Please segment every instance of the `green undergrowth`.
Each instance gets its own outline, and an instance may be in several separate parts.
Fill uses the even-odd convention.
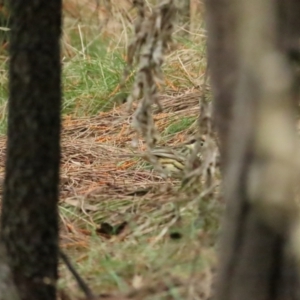
[[[153,287],[153,295],[148,299],[169,299],[167,297],[173,297],[170,299],[183,299],[185,284],[195,273],[199,275],[208,270],[214,259],[214,243],[219,227],[219,221],[220,205],[214,200],[207,202],[200,203],[196,199],[188,201],[186,198],[175,205],[172,198],[158,199],[158,203],[153,203],[154,199],[143,198],[139,200],[135,198],[125,200],[119,199],[110,199],[99,201],[97,211],[87,216],[81,215],[80,209],[66,206],[61,209],[61,214],[67,219],[82,227],[91,230],[92,234],[89,240],[89,250],[69,250],[72,258],[85,257],[75,264],[77,269],[88,281],[95,293],[106,292],[126,294],[136,288],[147,287]],[[116,220],[118,214],[117,223],[128,221],[126,229],[128,233],[123,237],[113,236],[108,239],[96,233],[96,229],[102,221],[113,224]],[[61,279],[60,284],[62,289],[70,287],[70,279],[67,275],[67,271],[63,266],[62,271],[65,276]],[[169,285],[169,289],[164,296],[159,295],[159,289],[154,282],[158,282]],[[178,280],[181,284],[179,291],[175,285]],[[175,222],[176,216],[180,216],[179,222]],[[75,217],[79,213],[82,218]],[[178,292],[178,296],[171,295]],[[74,293],[78,288],[74,287]],[[149,290],[147,296],[152,293]]]
[[[115,105],[121,104],[116,101],[118,95],[126,91],[126,87],[122,91],[118,88],[125,66],[124,55],[124,51],[118,49],[112,50],[102,41],[96,41],[89,46],[86,46],[84,53],[80,53],[64,63],[63,74],[64,90],[63,113],[78,116],[94,115],[101,111],[109,111]],[[88,50],[90,46],[92,50]]]
[[[180,202],[179,209],[174,203],[174,195],[169,195],[167,189],[163,199],[153,198],[122,197],[122,190],[120,196],[102,195],[101,199],[91,199],[95,209],[91,211],[83,206],[75,207],[63,202],[60,206],[60,214],[63,222],[88,231],[92,234],[86,238],[85,248],[73,248],[66,251],[81,275],[89,284],[96,293],[115,292],[124,293],[143,287],[151,287],[145,295],[135,298],[142,299],[202,299],[198,292],[194,298],[188,292],[195,291],[203,281],[202,274],[210,266],[215,242],[219,227],[219,217],[222,207],[215,198],[205,202],[197,201],[192,198]],[[123,102],[130,90],[134,79],[133,74],[127,81],[122,91],[119,87],[125,65],[127,39],[122,39],[123,33],[112,38],[101,36],[98,28],[79,31],[78,23],[71,28],[65,28],[65,34],[69,37],[67,46],[73,51],[71,56],[64,56],[62,60],[63,72],[63,97],[62,114],[75,117],[96,115],[102,111],[108,111]],[[175,94],[184,91],[188,91],[203,84],[206,66],[204,30],[200,30],[189,39],[177,39],[173,50],[167,53],[163,67],[166,83],[160,87],[161,93]],[[7,84],[7,57],[0,57],[0,134],[6,133],[7,102],[8,93]],[[169,137],[187,129],[196,121],[194,117],[184,117],[179,120],[175,118],[162,133],[163,137]],[[127,235],[121,238],[122,233],[109,238],[97,234],[97,228],[104,222],[114,225],[127,221]],[[61,266],[60,286],[77,299],[78,291],[73,278],[65,268]],[[132,30],[124,27],[125,36],[130,36]],[[178,210],[180,214],[180,223],[174,222]],[[160,284],[165,284],[169,289],[160,289]],[[175,284],[176,280],[180,282],[180,288]],[[90,204],[88,199],[84,199],[85,203]]]
[[[126,51],[126,45],[118,40],[114,41],[107,38],[102,38],[96,30],[89,30],[88,33],[73,30],[69,32],[70,41],[68,46],[72,51],[74,55],[71,57],[64,57],[62,61],[63,71],[63,93],[62,114],[76,116],[90,116],[95,115],[101,111],[108,111],[116,105],[118,105],[125,101],[130,91],[135,76],[131,75],[122,90],[119,86],[126,63],[125,59]],[[162,94],[164,89],[169,90],[176,89],[173,91],[192,88],[199,85],[202,79],[206,64],[203,58],[205,54],[204,40],[200,39],[196,39],[194,43],[189,40],[177,40],[175,43],[175,49],[167,54],[163,68],[165,76],[165,86],[162,86]],[[0,57],[1,70],[0,75],[0,134],[5,133],[6,127],[6,109],[8,94],[7,81],[7,54]],[[170,133],[177,132],[183,124],[186,120],[182,120],[181,125],[175,124],[168,129]]]
[[[178,121],[174,121],[174,123],[170,124],[163,132],[163,134],[168,135],[170,135],[178,133],[183,131],[189,128],[196,120],[196,118],[194,117],[183,117]]]

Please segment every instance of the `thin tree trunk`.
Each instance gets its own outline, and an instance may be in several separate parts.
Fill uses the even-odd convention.
[[[288,15],[293,15],[290,10],[292,2],[258,1],[206,0],[208,18],[208,46],[209,64],[215,102],[215,119],[221,142],[222,161],[224,180],[224,197],[227,205],[222,240],[220,246],[220,262],[215,299],[220,300],[273,300],[300,299],[298,270],[294,254],[289,247],[289,236],[292,224],[298,217],[298,209],[293,201],[292,182],[294,178],[295,136],[294,130],[295,92],[292,87],[294,83],[299,84],[291,75],[291,66],[287,62],[292,42],[291,35],[299,37],[300,30],[296,35],[295,29],[289,29],[289,24],[295,24],[297,18],[286,19]],[[282,35],[292,33],[289,38]],[[239,5],[249,5],[246,9]],[[273,8],[275,13],[269,15]],[[268,10],[265,5],[270,5]]]
[[[56,290],[58,255],[58,202],[60,145],[61,72],[60,55],[61,12],[61,0],[46,1],[42,0],[10,1],[11,17],[10,54],[9,79],[9,99],[8,132],[6,167],[1,224],[2,228],[1,237],[7,250],[8,260],[20,299],[35,299],[51,300],[56,298]]]
[[[238,67],[236,43],[236,24],[237,22],[233,7],[230,0],[206,0],[206,23],[208,33],[207,46],[208,64],[212,90],[215,99],[214,104],[214,122],[219,133],[221,150],[221,157],[222,165],[227,158],[228,140],[230,128],[230,121],[233,117],[233,106],[234,94],[237,84],[237,77]]]

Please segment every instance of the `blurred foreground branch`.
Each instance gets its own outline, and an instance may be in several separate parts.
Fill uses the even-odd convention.
[[[289,250],[290,234],[297,231],[299,220],[299,211],[295,198],[295,183],[299,168],[297,153],[296,114],[296,91],[293,87],[296,80],[288,56],[278,42],[283,40],[279,27],[285,20],[278,19],[286,17],[284,14],[278,15],[278,9],[287,9],[270,0],[237,1],[217,0],[207,4],[209,19],[209,42],[210,60],[221,51],[223,59],[228,55],[232,70],[223,61],[219,67],[212,62],[212,82],[214,87],[217,122],[223,121],[225,130],[221,128],[221,123],[217,124],[221,136],[224,168],[224,196],[227,206],[221,246],[220,265],[216,295],[217,300],[244,299],[298,299],[299,291],[299,278],[296,266],[295,254],[299,255],[294,246],[292,254]],[[216,69],[223,67],[229,71],[230,84],[216,76]],[[231,33],[230,27],[224,24],[224,19],[237,26]],[[226,47],[232,47],[236,56],[232,56]],[[224,14],[223,20],[218,18],[222,9]],[[229,86],[231,91],[221,94]],[[227,104],[227,110],[221,110]],[[228,117],[233,115],[233,121]],[[211,36],[217,34],[217,38]]]

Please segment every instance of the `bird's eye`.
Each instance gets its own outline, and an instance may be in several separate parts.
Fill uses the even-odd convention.
[[[197,140],[195,139],[193,139],[189,141],[189,144],[193,144],[196,143]]]
[[[204,146],[206,139],[206,137],[204,136],[202,136],[200,141],[200,145],[203,146]]]

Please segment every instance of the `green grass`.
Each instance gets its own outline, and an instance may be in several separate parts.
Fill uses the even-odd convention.
[[[148,199],[139,200],[139,210],[134,209],[136,200],[127,202],[123,202],[119,200],[108,200],[99,202],[99,211],[92,216],[93,220],[104,221],[110,222],[112,215],[118,214],[121,222],[124,218],[128,220],[131,233],[123,240],[108,240],[98,236],[95,232],[90,238],[90,250],[86,252],[85,258],[75,265],[84,278],[93,278],[92,285],[94,291],[99,293],[104,291],[111,292],[127,293],[133,289],[132,285],[135,277],[140,276],[143,284],[147,286],[159,281],[171,287],[174,285],[174,278],[184,282],[196,269],[198,274],[204,271],[210,263],[210,258],[205,255],[200,255],[199,232],[205,231],[208,237],[201,241],[207,240],[207,249],[213,249],[210,240],[215,236],[217,228],[213,227],[208,230],[205,226],[206,222],[198,222],[197,202],[183,200],[179,207],[181,218],[180,227],[171,225],[170,219],[164,217],[174,210],[172,202],[161,205],[157,203],[157,209],[146,209],[152,200]],[[182,235],[181,239],[171,239],[169,234],[174,230],[179,230]],[[68,219],[76,221],[76,215],[67,214],[70,208],[65,208],[62,213],[67,215]],[[69,279],[63,277],[60,282],[60,286],[65,287],[69,284]],[[213,201],[209,208],[214,211],[219,206]],[[171,288],[167,293],[170,297],[172,293],[177,293],[177,289]],[[210,218],[211,214],[202,216],[203,219]],[[179,292],[178,299],[182,299],[182,291]],[[73,256],[78,257],[82,255],[82,251]],[[124,209],[129,212],[124,216]]]
[[[87,48],[87,54],[83,55],[79,55],[69,61],[64,63],[63,81],[64,83],[64,92],[63,113],[77,116],[88,115],[94,115],[101,111],[106,111],[112,108],[118,97],[116,97],[125,91],[114,92],[118,86],[124,70],[125,62],[122,57],[123,53],[117,50],[113,51],[109,51],[104,43],[99,41],[97,46],[96,42],[91,45],[91,49]]]
[[[171,135],[182,131],[187,129],[195,122],[196,118],[192,117],[185,117],[180,120],[173,123],[166,128],[163,133],[165,134],[163,135]]]
[[[195,270],[198,275],[208,266],[210,260],[201,252],[204,248],[203,243],[207,242],[207,249],[213,249],[213,242],[218,231],[220,205],[215,201],[197,203],[194,198],[186,199],[181,204],[181,224],[177,228],[171,225],[167,218],[173,213],[176,199],[169,196],[166,190],[165,201],[159,202],[158,196],[148,199],[128,198],[120,200],[107,195],[105,199],[96,199],[97,210],[85,213],[79,209],[64,203],[59,207],[62,220],[79,228],[88,230],[93,233],[89,239],[89,248],[70,251],[69,255],[82,276],[90,285],[95,292],[107,292],[114,291],[125,293],[132,289],[134,278],[140,275],[145,286],[154,285],[154,291],[162,283],[173,288],[160,294],[146,295],[140,299],[186,299],[174,285],[173,277],[188,281]],[[77,117],[95,115],[102,111],[107,111],[124,99],[131,89],[133,76],[127,81],[124,90],[117,89],[125,66],[126,45],[128,41],[116,38],[110,39],[100,34],[98,26],[96,29],[85,27],[79,32],[77,25],[72,28],[65,28],[65,32],[70,38],[69,45],[73,50],[75,56],[63,58],[63,97],[62,114]],[[188,40],[177,40],[177,49],[167,55],[163,68],[167,85],[162,87],[162,91],[166,88],[171,94],[175,91],[193,88],[201,83],[206,65],[205,57],[205,42],[203,37]],[[97,235],[96,228],[101,222],[113,222],[117,216],[119,222],[128,221],[131,233],[124,240],[106,239]],[[6,132],[6,107],[8,94],[6,57],[2,57],[0,63],[0,135]],[[188,129],[194,122],[196,118],[184,117],[175,120],[162,132],[162,136],[170,136]],[[77,288],[72,285],[73,280],[63,266],[59,285],[77,296]],[[178,240],[171,239],[169,233],[173,230],[179,230],[183,237]],[[204,234],[206,238],[199,238],[199,232]],[[124,28],[129,35],[131,28]],[[150,166],[144,163],[145,170]],[[162,182],[163,187],[168,182]],[[81,256],[85,257],[77,261]],[[199,282],[203,279],[199,276]]]
[[[123,200],[111,198],[98,199],[96,211],[85,214],[79,209],[65,205],[61,206],[61,215],[63,219],[81,228],[87,229],[92,232],[89,242],[89,249],[69,252],[74,261],[79,257],[84,256],[75,266],[84,278],[87,279],[95,292],[108,292],[112,291],[124,294],[133,289],[133,281],[139,275],[144,286],[153,286],[157,293],[143,295],[142,299],[186,299],[186,293],[182,291],[183,287],[179,289],[174,286],[174,278],[188,282],[189,278],[200,276],[198,280],[202,282],[201,274],[210,264],[210,257],[206,257],[205,250],[213,251],[214,243],[219,227],[220,204],[214,199],[210,202],[195,200],[192,196],[180,203],[179,207],[181,218],[180,224],[171,225],[169,218],[174,213],[174,199],[166,192],[166,202],[156,203],[157,199],[141,199],[135,198]],[[92,115],[111,109],[115,103],[119,103],[130,90],[133,78],[128,81],[124,90],[115,92],[117,88],[125,66],[124,56],[126,52],[125,45],[118,40],[110,41],[99,38],[89,39],[84,33],[80,35],[74,30],[71,43],[76,51],[76,56],[64,62],[64,98],[63,113],[75,116]],[[205,54],[205,41],[202,35],[189,40],[177,40],[177,47],[175,51],[168,54],[163,67],[166,85],[161,89],[184,90],[192,88],[201,84],[206,67]],[[112,225],[116,216],[119,223],[127,220],[130,233],[126,238],[120,240],[116,237],[109,240],[97,235],[96,228],[101,222],[107,222]],[[162,133],[162,137],[170,136],[188,129],[195,121],[195,117],[184,117],[179,120],[174,118]],[[70,290],[70,277],[66,276],[66,271],[64,267],[60,285]],[[169,233],[179,231],[183,238],[176,240],[172,240]],[[167,290],[159,292],[159,287],[162,283],[171,288]],[[194,288],[199,285],[196,281]]]

